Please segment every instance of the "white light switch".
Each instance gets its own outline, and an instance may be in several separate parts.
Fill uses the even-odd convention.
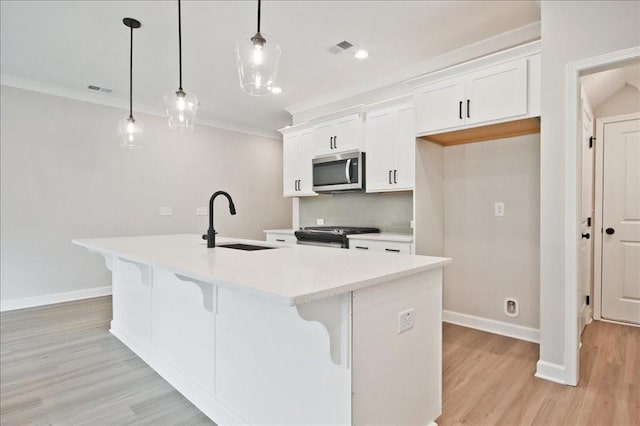
[[[496,202],[494,205],[494,216],[499,217],[501,217],[505,215],[505,209],[504,202]]]
[[[172,207],[160,207],[160,216],[172,216],[173,214]]]
[[[325,223],[324,219],[322,218],[317,218],[317,225],[324,225]]]
[[[207,215],[207,211],[206,207],[201,207],[203,206],[196,208],[196,215],[199,216],[205,216]]]

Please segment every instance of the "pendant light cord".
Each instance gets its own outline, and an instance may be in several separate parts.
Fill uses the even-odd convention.
[[[132,107],[132,84],[133,62],[133,27],[131,27],[130,30],[130,114],[129,118],[133,120]]]
[[[181,38],[181,0],[178,0],[178,26],[179,48],[179,91],[183,91],[182,84],[182,52],[181,45],[182,47]]]
[[[260,33],[260,29],[261,13],[261,0],[258,0],[258,6],[257,23],[257,32]]]

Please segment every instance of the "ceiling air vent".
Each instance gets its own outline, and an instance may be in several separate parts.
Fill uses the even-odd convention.
[[[334,53],[335,54],[340,53],[354,46],[352,44],[346,40],[336,44],[335,46],[331,46],[328,50],[330,53]]]
[[[112,89],[102,87],[94,85],[88,85],[88,89],[105,93],[111,93],[112,91]]]

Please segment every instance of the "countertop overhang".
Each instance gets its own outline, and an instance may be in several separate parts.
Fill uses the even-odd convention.
[[[190,234],[124,237],[88,239],[74,239],[73,243],[92,251],[167,270],[178,276],[232,288],[280,303],[293,306],[393,280],[402,277],[442,267],[452,261],[448,258],[380,253],[365,253],[349,250],[301,245],[290,245],[234,238],[216,238],[216,244],[241,243],[275,247],[279,248],[270,250],[248,251],[236,250],[222,247],[208,248],[200,235]]]

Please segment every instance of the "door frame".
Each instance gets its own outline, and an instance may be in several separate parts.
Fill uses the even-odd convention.
[[[568,63],[566,70],[566,78],[567,82],[565,96],[567,117],[565,131],[565,215],[564,219],[565,271],[564,354],[565,384],[576,386],[579,378],[579,350],[580,346],[579,323],[579,303],[581,299],[579,281],[579,263],[581,231],[581,169],[582,161],[581,138],[582,128],[581,124],[580,85],[581,74],[614,68],[628,62],[640,59],[640,45],[630,48]]]
[[[603,235],[602,231],[603,203],[604,167],[604,125],[619,122],[640,119],[640,112],[627,114],[600,118],[596,120],[595,168],[594,172],[595,188],[594,206],[595,206],[594,218],[594,288],[593,293],[594,309],[593,314],[595,320],[602,320],[601,313],[602,291],[602,247]],[[600,232],[595,232],[598,228]]]

